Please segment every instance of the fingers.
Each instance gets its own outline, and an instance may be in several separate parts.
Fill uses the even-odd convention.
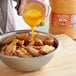
[[[20,8],[19,8],[19,15],[22,16],[22,13],[23,13],[23,9],[26,4],[31,2],[34,1],[34,2],[39,2],[43,6],[44,9],[44,19],[47,17],[48,13],[46,12],[47,10],[46,10],[46,5],[43,0],[38,0],[38,1],[37,0],[33,0],[31,1],[31,0],[21,0]],[[48,10],[49,13],[49,10]],[[49,9],[49,8],[48,9]]]
[[[19,14],[21,17],[23,10],[23,9],[27,2],[26,0],[21,0],[21,2],[19,10]]]

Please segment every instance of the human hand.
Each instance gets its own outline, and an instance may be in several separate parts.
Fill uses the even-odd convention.
[[[45,17],[46,17],[48,13],[47,14],[46,7],[43,0],[21,0],[21,3],[19,9],[19,15],[22,16],[23,9],[26,4],[34,1],[34,2],[38,2],[41,3],[44,9],[44,11]]]
[[[23,10],[24,6],[27,4],[27,0],[21,0],[19,10],[19,14],[21,17]]]

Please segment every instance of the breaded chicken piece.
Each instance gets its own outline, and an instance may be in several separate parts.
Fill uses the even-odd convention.
[[[40,48],[40,53],[43,54],[47,54],[55,50],[55,47],[46,45],[44,46],[42,46],[41,50]]]
[[[37,38],[35,38],[34,45],[37,46],[43,46],[43,43],[41,39]]]
[[[38,50],[39,50],[44,46],[34,46],[32,47]]]
[[[16,40],[16,36],[14,35],[12,36],[11,36],[4,40],[4,41],[1,43],[5,45],[11,43],[15,38]]]
[[[28,45],[32,45],[33,40],[32,37],[28,37],[28,38],[23,41],[25,41],[25,45],[28,46]]]
[[[24,48],[18,48],[20,49],[16,50],[17,55],[21,57],[29,58],[33,56],[27,52]]]
[[[28,33],[19,33],[21,34],[16,34],[16,38],[20,40],[25,40],[30,37]]]
[[[6,49],[8,46],[9,45],[4,45],[1,50],[1,53],[5,55],[6,55]]]
[[[40,56],[42,55],[38,52],[40,51],[32,47],[28,47],[27,49],[27,53],[28,52],[35,57]]]
[[[34,46],[34,41],[32,41],[27,45],[30,46]]]
[[[15,39],[12,43],[10,43],[6,49],[6,54],[11,56],[15,53],[16,49],[16,43],[20,40]]]
[[[47,38],[43,40],[44,45],[53,45],[54,44],[54,40],[56,40],[52,37],[47,37]]]
[[[18,47],[24,47],[24,40],[19,40],[17,44]]]

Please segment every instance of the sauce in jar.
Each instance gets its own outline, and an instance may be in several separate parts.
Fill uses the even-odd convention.
[[[39,23],[43,20],[44,14],[44,10],[41,4],[39,3],[28,3],[25,7],[23,13],[23,18],[26,23],[31,27],[32,31],[32,37],[34,40],[34,28],[39,24],[41,24]]]

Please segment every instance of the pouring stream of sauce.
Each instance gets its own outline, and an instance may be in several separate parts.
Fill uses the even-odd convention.
[[[41,4],[37,3],[30,3],[26,5],[25,8],[24,12],[23,13],[23,18],[26,23],[31,27],[32,31],[32,37],[34,40],[34,30],[37,25],[41,23],[40,22],[43,20],[44,14],[43,7],[42,9]]]

